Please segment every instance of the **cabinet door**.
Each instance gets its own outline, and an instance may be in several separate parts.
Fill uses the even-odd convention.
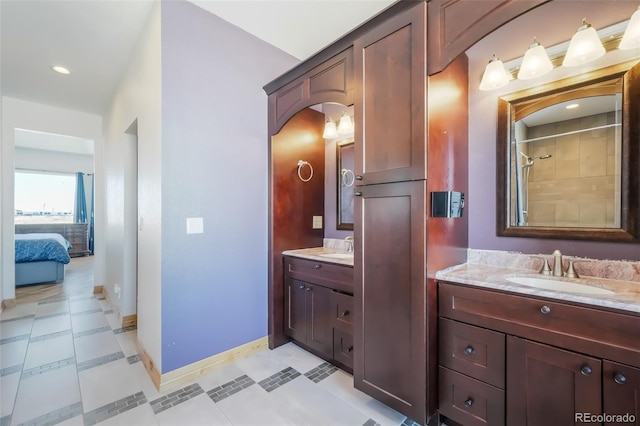
[[[307,328],[307,334],[306,345],[330,358],[333,354],[333,337],[331,300],[331,290],[321,286],[307,283],[306,294]]]
[[[425,423],[426,373],[426,330],[425,225],[425,181],[416,181],[365,186],[357,188],[361,195],[355,197],[355,224],[356,248],[354,263],[354,344],[354,383],[357,388],[401,412],[419,423]]]
[[[307,283],[286,277],[285,280],[285,304],[284,308],[285,318],[285,333],[286,335],[303,343],[306,342],[307,332],[306,305],[306,293]]]
[[[579,413],[588,413],[595,415],[602,414],[601,395],[601,360],[508,335],[507,342],[507,424],[523,426],[572,425],[577,424],[575,416]]]
[[[640,369],[608,361],[603,361],[603,388],[604,414],[616,416],[634,416],[636,422],[640,422]],[[636,424],[624,418],[620,419],[613,417],[611,422],[605,422],[605,425],[615,425],[627,423]]]
[[[355,128],[356,184],[368,184],[426,179],[426,148],[426,53],[425,49],[426,41],[426,3],[421,2],[410,9],[390,19],[354,41],[356,100],[354,106]]]

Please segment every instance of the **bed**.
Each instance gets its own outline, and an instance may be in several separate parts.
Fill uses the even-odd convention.
[[[65,238],[58,234],[52,233],[33,233],[29,234],[15,234],[15,266],[16,286],[53,282],[58,283],[64,281],[64,266],[70,262],[69,251],[71,245]]]

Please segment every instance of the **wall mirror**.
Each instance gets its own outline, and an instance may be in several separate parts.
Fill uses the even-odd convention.
[[[355,162],[354,139],[352,138],[336,142],[337,187],[337,215],[336,228],[339,230],[353,230],[354,218],[354,183],[355,179],[354,170]]]
[[[621,64],[512,94],[499,98],[497,153],[497,234],[503,236],[639,242],[640,237],[640,64],[635,61]]]

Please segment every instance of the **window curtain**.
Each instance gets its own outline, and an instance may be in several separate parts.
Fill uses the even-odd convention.
[[[94,254],[94,224],[95,190],[95,175],[91,173],[91,189],[92,187],[90,205],[91,205],[89,225],[89,250],[91,254]]]
[[[86,198],[84,186],[84,173],[80,172],[76,172],[76,194],[75,198],[74,219],[74,223],[87,223],[87,211]]]

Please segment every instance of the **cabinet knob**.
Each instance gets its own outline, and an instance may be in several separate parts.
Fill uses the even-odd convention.
[[[346,310],[342,312],[341,315],[343,317],[345,317],[350,314],[349,310]]]
[[[464,405],[468,408],[472,407],[472,406],[474,402],[472,398],[468,398],[464,403]]]
[[[304,289],[305,287],[305,285],[299,285],[299,289]]]
[[[549,306],[545,305],[540,308],[540,312],[543,314],[549,314],[551,312],[551,308]]]
[[[470,345],[464,349],[464,353],[467,355],[470,355],[474,353],[475,352],[474,348]]]
[[[358,196],[362,196],[362,192],[358,191],[357,191],[353,193],[355,194],[353,195]]]
[[[353,351],[353,346],[349,346],[347,350],[349,353]]]
[[[587,365],[585,365],[580,368],[581,375],[582,374],[586,376],[593,374],[592,373],[592,368]]]
[[[319,264],[315,264],[314,267],[316,269],[320,269],[321,267],[321,265]]]
[[[363,180],[363,176],[361,175],[355,175],[355,179],[360,181]]]
[[[627,379],[623,374],[619,373],[614,376],[614,380],[616,383],[621,385],[626,383],[627,381]]]

